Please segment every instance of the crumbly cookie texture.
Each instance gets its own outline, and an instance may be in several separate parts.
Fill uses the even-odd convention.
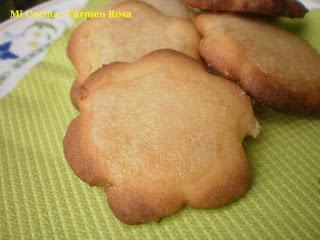
[[[254,115],[249,98],[240,87],[228,80],[209,74],[200,62],[182,53],[171,50],[158,50],[133,63],[113,63],[103,67],[91,75],[82,87],[83,97],[79,116],[71,122],[64,140],[65,156],[75,173],[84,181],[93,186],[103,187],[107,193],[109,205],[116,216],[122,221],[129,224],[135,224],[153,220],[157,221],[166,216],[176,212],[185,204],[197,208],[210,208],[221,207],[240,197],[248,190],[250,183],[250,169],[242,144],[243,139],[249,135],[256,137],[259,133],[260,127]]]
[[[133,62],[148,53],[160,49],[172,49],[183,52],[190,56],[200,60],[198,49],[200,38],[193,24],[188,20],[180,18],[170,17],[164,15],[150,5],[143,2],[135,1],[127,1],[112,7],[112,9],[118,12],[132,12],[132,18],[125,19],[121,18],[90,19],[81,24],[73,33],[70,38],[67,51],[69,57],[77,70],[78,74],[71,91],[71,98],[75,107],[78,108],[81,101],[81,97],[80,87],[89,75],[103,65],[118,61]]]
[[[299,18],[304,17],[308,10],[304,6],[303,4],[296,0],[235,0],[182,0],[184,4],[194,7],[219,12],[233,12],[248,13],[264,15],[271,16],[281,16],[295,18]]]
[[[295,35],[269,23],[258,19],[227,14],[207,13],[199,16],[195,22],[196,27],[203,37],[200,44],[200,52],[205,61],[212,66],[215,71],[219,72],[226,77],[234,81],[239,82],[240,86],[254,99],[278,111],[287,112],[295,112],[316,114],[320,113],[320,54],[306,42]]]

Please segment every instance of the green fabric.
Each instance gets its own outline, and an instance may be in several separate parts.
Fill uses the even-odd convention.
[[[72,107],[69,97],[69,90],[76,72],[65,54],[69,31],[52,46],[45,60],[31,71],[12,93],[0,101],[0,239],[200,239],[320,239],[320,119],[309,116],[280,114],[261,106],[256,106],[256,113],[263,128],[263,134],[256,140],[248,139],[245,144],[252,168],[253,176],[252,187],[245,197],[223,208],[210,210],[185,208],[178,213],[166,218],[159,223],[149,223],[136,226],[127,226],[116,219],[107,204],[104,192],[98,188],[91,188],[74,175],[64,158],[62,142],[68,123],[79,113]],[[307,39],[320,51],[320,10],[311,12],[304,20],[285,21],[285,26]],[[95,1],[89,6],[94,9],[100,1]]]

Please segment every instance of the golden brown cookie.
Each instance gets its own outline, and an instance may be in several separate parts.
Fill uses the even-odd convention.
[[[127,1],[114,6],[112,9],[117,12],[132,12],[132,18],[125,19],[121,18],[90,19],[86,21],[77,28],[72,35],[69,41],[68,50],[68,54],[72,62],[75,66],[78,72],[77,78],[72,86],[71,96],[74,106],[78,108],[81,98],[80,87],[89,75],[104,64],[119,61],[131,62],[136,60],[148,53],[158,49],[172,49],[183,52],[196,59],[200,59],[198,48],[200,38],[193,24],[189,21],[184,19],[165,16],[151,6],[143,2],[131,1]]]
[[[293,18],[302,17],[305,15],[308,10],[305,8],[303,4],[296,0],[182,0],[185,4],[194,7],[219,12],[232,12],[249,13],[265,15],[272,16],[285,16]]]
[[[194,12],[193,12],[180,1],[182,0],[138,0],[144,2],[152,6],[156,9],[157,9],[163,14],[167,16],[178,17],[188,19],[194,19],[196,15]],[[115,6],[123,2],[132,1],[130,0],[113,0],[106,8],[106,10]]]
[[[69,126],[64,142],[65,156],[76,174],[90,185],[103,187],[107,194],[109,204],[116,216],[122,221],[129,224],[135,224],[153,220],[157,221],[166,216],[178,211],[185,204],[198,208],[212,208],[222,206],[242,196],[248,189],[250,182],[250,174],[249,165],[242,144],[243,139],[248,135],[257,136],[260,130],[259,125],[254,115],[249,98],[239,86],[222,78],[208,74],[201,63],[182,53],[171,50],[158,50],[147,55],[137,62],[131,63],[113,63],[105,66],[91,75],[82,88],[86,93],[81,106],[80,114]]]
[[[261,20],[226,14],[213,14],[203,14],[197,18],[195,23],[198,30],[203,36],[200,46],[200,52],[205,61],[224,76],[237,82],[244,88],[246,92],[256,100],[279,111],[287,112],[320,113],[320,55],[305,41],[291,33]]]

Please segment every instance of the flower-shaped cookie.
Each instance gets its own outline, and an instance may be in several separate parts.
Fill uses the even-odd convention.
[[[68,55],[78,71],[78,75],[73,85],[71,92],[71,96],[74,106],[78,108],[81,101],[80,87],[89,75],[103,65],[118,61],[133,62],[146,54],[159,49],[172,49],[186,53],[190,56],[200,60],[198,49],[200,38],[194,26],[190,21],[185,19],[165,16],[159,11],[146,3],[137,1],[127,1],[112,7],[112,10],[118,12],[128,12],[132,14],[132,18],[115,18],[93,19],[87,20],[74,31],[69,41],[68,50]]]
[[[195,22],[197,28],[203,37],[201,41],[199,49],[202,56],[205,60],[215,71],[219,72],[227,78],[239,83],[242,88],[254,99],[276,110],[284,112],[296,112],[316,114],[320,114],[320,54],[314,49],[304,40],[293,34],[262,19],[226,14],[207,13],[199,15]]]
[[[242,144],[243,139],[248,135],[257,136],[259,132],[259,125],[254,115],[249,98],[236,84],[219,77],[208,74],[201,63],[181,53],[171,50],[158,50],[133,63],[113,63],[103,67],[91,75],[81,89],[84,94],[79,116],[70,124],[64,142],[65,156],[76,174],[91,185],[103,187],[107,193],[109,205],[120,220],[129,224],[134,224],[159,219],[178,211],[184,204],[198,208],[212,208],[222,206],[238,198],[246,192],[250,183],[250,174],[249,165]]]

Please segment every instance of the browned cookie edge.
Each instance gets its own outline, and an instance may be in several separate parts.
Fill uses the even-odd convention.
[[[300,18],[304,17],[308,10],[303,4],[295,0],[274,0],[270,2],[265,0],[261,1],[256,1],[240,0],[236,2],[232,0],[182,0],[184,4],[195,8],[199,8],[212,11],[223,12],[234,12],[245,13],[258,14],[270,16],[281,16],[295,18]]]

